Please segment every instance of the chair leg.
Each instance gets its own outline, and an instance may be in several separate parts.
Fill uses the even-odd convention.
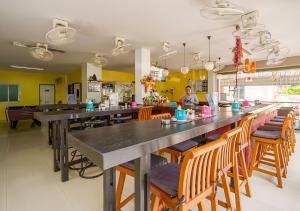
[[[282,171],[282,175],[285,179],[286,178],[287,170],[287,163],[286,156],[287,156],[285,152],[286,152],[285,149],[281,148],[283,147],[282,144],[280,145],[278,145],[278,149],[279,155],[280,166],[283,172]]]
[[[124,186],[126,175],[125,173],[121,172],[120,173],[117,186],[116,195],[116,210],[120,210],[121,208],[121,199]]]
[[[217,211],[218,199],[217,201],[216,193],[213,193],[213,196],[211,198],[211,210],[213,211]]]
[[[221,178],[222,178],[222,185],[224,192],[227,208],[227,210],[233,210],[232,207],[232,203],[230,195],[230,188],[229,183],[227,179],[227,177],[228,177],[226,172],[224,172],[224,173]]]
[[[201,201],[198,205],[198,210],[201,211],[206,211],[207,209],[204,201]]]
[[[156,211],[159,210],[159,201],[160,203],[159,197],[155,196],[157,195],[152,194],[151,199],[151,209],[152,211]]]
[[[234,189],[236,205],[236,211],[241,211],[241,201],[240,197],[239,182],[239,171],[238,166],[237,159],[235,159],[233,169],[233,173]]]
[[[252,155],[251,162],[249,172],[249,177],[253,176],[252,175],[253,169],[255,167],[256,163],[256,159],[259,145],[260,144],[256,142],[255,141]]]
[[[249,182],[248,172],[247,167],[245,161],[245,157],[243,152],[242,150],[239,154],[240,161],[241,165],[241,169],[243,178],[246,182],[245,185],[246,195],[249,197],[251,197],[251,192]]]
[[[274,148],[275,159],[276,171],[278,183],[278,187],[281,188],[282,188],[282,181],[281,168],[279,154],[278,145],[275,145],[273,146]]]

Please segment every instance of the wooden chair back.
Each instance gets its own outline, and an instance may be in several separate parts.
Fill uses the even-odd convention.
[[[227,143],[224,139],[220,139],[207,144],[196,148],[189,151],[184,157],[181,167],[180,173],[178,195],[178,199],[182,199],[184,196],[184,210],[188,210],[195,205],[199,204],[203,200],[211,194],[213,193],[216,184],[217,174],[217,162],[220,149]]]
[[[239,150],[243,150],[244,149],[248,146],[250,145],[252,126],[253,122],[257,115],[256,114],[252,114],[245,117],[240,121],[239,126],[240,127],[242,128],[241,136],[238,143],[239,147]]]
[[[145,107],[141,107],[138,112],[138,120],[141,121],[150,120],[151,118],[152,111],[153,107],[151,106],[143,106]]]
[[[237,127],[223,134],[221,138],[225,139],[226,140],[226,144],[221,148],[218,163],[218,169],[223,171],[226,172],[232,167],[233,167],[235,160],[236,147],[241,135],[242,129],[241,127]]]

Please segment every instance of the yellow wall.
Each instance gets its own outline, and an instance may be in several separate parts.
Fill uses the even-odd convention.
[[[166,82],[157,82],[156,85],[157,90],[163,95],[168,97],[171,101],[179,101],[181,97],[185,95],[185,87],[189,84],[189,80],[199,80],[201,75],[205,75],[205,76],[207,80],[208,75],[206,70],[194,70],[187,73],[189,74],[184,75],[180,72],[170,72],[169,76],[167,77]],[[206,101],[205,96],[206,93],[195,93],[198,97],[199,101]],[[161,92],[171,89],[172,88],[174,88],[174,94],[172,95],[169,93],[166,94]]]
[[[103,70],[102,73],[102,81],[105,82],[126,82],[130,83],[135,80],[135,76],[133,72],[118,71],[112,70]],[[74,71],[67,74],[67,78],[68,84],[72,83],[81,82],[81,70],[76,70],[78,71]]]
[[[8,70],[0,70],[0,83],[5,84],[18,84],[20,89],[20,101],[11,103],[0,103],[0,120],[5,120],[5,108],[8,106],[36,105],[40,104],[39,103],[39,84],[55,84],[55,78],[62,77],[62,83],[58,85],[55,85],[56,92],[55,95],[56,103],[60,100],[64,101],[65,91],[64,74],[60,73],[47,73],[43,72],[39,73],[33,72],[28,72]]]
[[[20,102],[14,103],[0,103],[0,120],[5,120],[5,115],[4,111],[6,106],[31,105],[39,105],[39,84],[55,84],[55,79],[59,77],[63,78],[63,83],[56,86],[56,103],[61,99],[64,103],[64,98],[66,93],[64,80],[66,79],[63,73],[29,72],[6,70],[0,70],[0,83],[5,83],[20,84]],[[207,79],[207,71],[203,70],[195,70],[190,72],[186,75],[184,75],[179,72],[171,72],[167,78],[166,82],[158,82],[156,85],[157,90],[163,95],[167,96],[170,100],[174,101],[178,101],[185,93],[185,88],[188,84],[189,79],[194,80],[199,80],[200,75],[205,75]],[[102,80],[105,82],[130,82],[134,81],[134,72],[129,72],[110,70],[103,70],[102,75]],[[67,84],[81,82],[81,70],[78,70],[67,73]],[[176,89],[175,90],[174,95],[161,93],[162,91],[173,88]],[[205,101],[205,93],[198,93],[197,95],[200,101]]]
[[[177,72],[170,72],[166,82],[157,82],[156,85],[157,90],[163,95],[168,97],[171,101],[179,101],[180,97],[185,94],[185,88],[188,84],[189,79],[194,80],[199,80],[201,75],[205,75],[207,80],[208,75],[206,70],[194,70],[185,75],[181,74],[183,73]],[[105,82],[131,82],[135,80],[133,72],[118,71],[112,70],[102,70],[102,80]],[[81,82],[81,71],[79,70],[67,74],[68,79],[68,83]],[[206,101],[205,96],[206,93],[196,93],[200,101]],[[162,91],[167,90],[175,87],[175,91],[173,95],[169,94],[162,93]]]
[[[110,70],[103,70],[102,73],[102,80],[105,82],[126,82],[130,83],[135,80],[135,76],[133,72],[118,71]]]

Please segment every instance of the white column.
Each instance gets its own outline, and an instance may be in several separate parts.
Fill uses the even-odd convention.
[[[136,49],[135,52],[135,100],[138,104],[142,104],[143,102],[143,97],[147,96],[144,90],[144,86],[140,83],[140,80],[144,77],[142,76],[149,75],[150,73],[150,49],[142,48],[140,49]]]
[[[216,73],[215,73],[212,71],[208,71],[208,93],[217,92],[218,92],[217,84],[217,80]]]
[[[88,79],[95,74],[97,78],[97,80],[101,81],[102,79],[102,67],[100,66],[96,66],[91,63],[84,63],[86,64],[82,64],[82,68],[81,72],[82,76],[82,102],[84,102],[84,103],[88,100],[90,100],[95,99],[97,103],[101,101],[101,89],[100,92],[90,92],[88,89],[88,83],[89,83]]]

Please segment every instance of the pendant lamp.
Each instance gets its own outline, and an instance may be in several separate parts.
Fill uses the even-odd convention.
[[[212,71],[213,70],[215,65],[213,61],[210,60],[210,44],[211,36],[206,37],[208,38],[209,42],[209,59],[205,64],[204,66],[207,71]]]
[[[181,66],[181,73],[183,74],[187,74],[189,71],[189,67],[186,66],[186,62],[185,59],[186,53],[185,49],[186,47],[186,43],[183,43],[184,51],[184,64],[182,68]]]

